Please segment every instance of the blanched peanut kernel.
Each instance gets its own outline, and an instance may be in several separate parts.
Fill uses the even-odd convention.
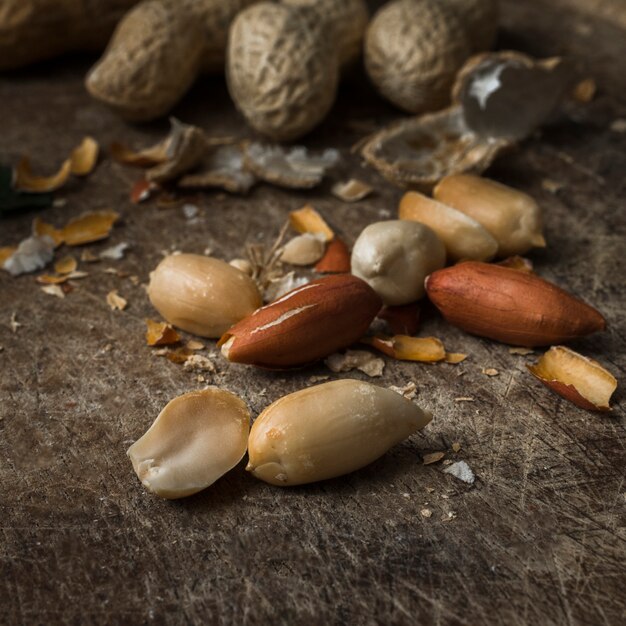
[[[542,233],[541,211],[534,199],[527,194],[492,180],[472,175],[461,174],[444,177],[434,189],[435,199],[464,213],[480,223],[498,242],[497,256],[504,257],[524,254],[534,247],[545,247],[546,243]]]
[[[251,313],[263,303],[255,282],[240,270],[219,259],[193,254],[180,254],[166,257],[151,274],[148,295],[153,305],[166,320],[177,327],[200,336],[212,338],[220,337],[228,328]]]
[[[251,430],[249,440],[249,463],[247,469],[258,478],[274,485],[287,486],[308,483],[339,476],[356,470],[376,460],[390,448],[429,423],[433,417],[413,403],[394,391],[356,380],[344,379],[318,385],[287,395],[266,408],[256,420]]]
[[[244,402],[232,393],[212,387],[201,391],[191,392],[178,397],[168,403],[145,434],[130,447],[127,453],[139,478],[148,490],[163,498],[172,499],[188,496],[208,487],[237,464],[245,454],[249,430],[250,414]]]
[[[355,243],[351,259],[352,273],[368,283],[378,294],[386,305],[400,305],[410,303],[424,296],[424,279],[432,272],[443,267],[446,259],[446,249],[437,236],[428,226],[416,222],[400,220],[390,220],[371,224],[364,229]]]
[[[487,261],[494,257],[498,248],[498,242],[481,224],[471,217],[455,209],[415,191],[408,191],[402,198],[399,205],[398,217],[403,220],[411,220],[425,224],[433,230],[445,245],[448,257],[451,261],[470,260]]]

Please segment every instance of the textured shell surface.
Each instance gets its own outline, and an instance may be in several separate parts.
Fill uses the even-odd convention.
[[[253,128],[275,140],[290,140],[305,134],[323,119],[334,101],[338,79],[338,60],[333,50],[323,22],[315,12],[306,8],[289,7],[263,2],[242,11],[232,24],[229,39],[227,66],[227,80],[230,93],[236,105]]]
[[[356,61],[361,54],[363,37],[369,21],[369,13],[366,2],[362,0],[283,0],[282,3],[286,5],[311,7],[315,9],[320,17],[333,29],[334,41],[338,48],[341,66],[348,66]]]
[[[450,6],[450,8],[462,16],[462,20],[468,33],[473,52],[486,50],[492,47],[497,33],[499,12],[498,0],[445,0],[444,3]]]
[[[104,55],[90,71],[86,80],[86,86],[91,95],[115,108],[129,119],[151,119],[164,114],[172,107],[191,85],[198,71],[204,45],[201,25],[190,15],[177,9],[171,2],[158,2],[153,0],[139,5],[130,11],[119,24]]]
[[[381,94],[397,106],[407,111],[415,113],[439,109],[450,100],[450,90],[459,69],[471,53],[471,47],[461,19],[445,3],[415,0],[397,0],[382,8],[373,18],[366,34],[365,67],[371,79]]]
[[[235,17],[240,11],[257,1],[255,0],[184,0],[187,10],[191,11],[202,23],[204,27],[204,50],[202,56],[202,70],[209,72],[223,72],[225,60],[229,26]]]

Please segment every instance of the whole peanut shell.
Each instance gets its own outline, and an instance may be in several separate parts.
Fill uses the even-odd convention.
[[[137,4],[140,0],[100,0],[96,2],[85,0],[1,0],[0,5],[0,71],[19,67],[72,51],[98,51],[104,48],[116,25],[130,7]]]
[[[261,1],[238,14],[231,27],[227,55],[227,78],[229,91],[237,107],[252,127],[273,140],[287,141],[307,133],[324,118],[334,101],[339,75],[339,61],[324,23],[315,10],[305,7],[291,7]]]
[[[333,44],[338,50],[340,66],[345,67],[352,65],[361,55],[363,38],[369,19],[369,13],[366,3],[362,0],[282,0],[282,4],[290,6],[309,7],[313,8],[321,19],[333,30]]]
[[[451,89],[458,71],[472,53],[489,48],[493,43],[497,29],[497,0],[394,0],[381,8],[373,18],[367,30],[365,42],[365,66],[370,78],[380,93],[397,106],[409,112],[418,113],[440,109],[449,102]]]
[[[141,4],[131,11],[119,25],[103,57],[90,71],[86,80],[86,86],[91,95],[107,104],[125,117],[132,120],[147,120],[166,114],[191,85],[200,68],[203,45],[201,25],[188,13],[180,11],[174,1],[152,0]]]
[[[365,43],[365,65],[370,78],[381,94],[397,106],[407,111],[415,113],[441,108],[448,102],[451,86],[458,70],[471,53],[471,46],[467,33],[459,15],[444,2],[435,2],[431,0],[396,0],[384,6],[373,18],[368,28]]]
[[[223,67],[228,29],[230,22],[239,10],[253,0],[149,0],[143,2],[127,14],[118,26],[103,56],[90,71],[86,80],[86,87],[92,96],[110,106],[127,119],[136,120],[149,120],[164,115],[179,101],[202,71],[213,71]]]

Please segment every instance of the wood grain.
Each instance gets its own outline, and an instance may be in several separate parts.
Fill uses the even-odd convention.
[[[606,365],[620,381],[611,416],[587,414],[547,390],[525,370],[533,356],[510,355],[507,347],[467,336],[426,309],[423,334],[442,337],[448,349],[471,355],[461,365],[388,363],[380,385],[417,383],[419,404],[436,414],[432,425],[364,470],[342,478],[301,488],[276,489],[245,474],[243,463],[204,493],[180,502],[163,502],[143,491],[124,452],[142,434],[170,398],[203,385],[180,366],[153,356],[144,341],[144,317],[155,317],[142,286],[103,271],[109,264],[145,281],[166,248],[202,253],[208,245],[222,258],[242,257],[245,241],[272,241],[290,210],[310,201],[351,244],[366,223],[394,216],[400,193],[350,155],[347,148],[363,136],[349,121],[384,123],[400,116],[357,77],[343,87],[333,113],[307,144],[340,147],[345,159],[338,177],[359,176],[374,185],[378,194],[351,206],[331,198],[329,182],[313,192],[290,194],[262,185],[245,198],[210,192],[197,197],[200,220],[191,225],[180,210],[130,205],[127,195],[137,173],[104,158],[93,176],[61,193],[67,202],[40,215],[57,226],[86,210],[114,207],[124,218],[107,242],[89,246],[95,252],[125,240],[133,246],[122,261],[83,267],[92,274],[62,301],[42,293],[32,276],[0,276],[0,620],[8,624],[531,624],[595,625],[624,623],[626,574],[624,381],[626,372],[625,213],[626,134],[610,130],[615,119],[626,119],[624,2],[572,0],[504,0],[500,47],[516,47],[538,55],[569,53],[598,84],[598,96],[587,106],[572,104],[549,127],[497,162],[489,174],[534,195],[544,208],[548,248],[533,255],[537,272],[592,303],[607,316],[609,330],[572,346]],[[115,139],[145,146],[162,135],[167,123],[129,127],[87,97],[81,82],[91,60],[69,58],[0,77],[0,163],[15,163],[22,153],[31,154],[34,167],[53,169],[85,134],[93,134],[105,146]],[[258,371],[216,358],[219,371],[210,382],[241,394],[255,415],[277,397],[308,385],[310,375],[331,375],[322,365],[292,373]],[[218,134],[250,135],[228,100],[223,79],[209,79],[196,86],[174,114]],[[447,449],[449,459],[464,459],[478,476],[472,487],[440,472],[441,464],[421,465],[420,453]],[[29,233],[34,211],[0,220],[0,246],[14,243]],[[113,288],[130,302],[126,311],[111,311],[104,299]],[[541,186],[546,178],[561,185],[555,194]],[[14,311],[22,326],[12,333],[9,321]],[[481,372],[490,366],[500,372],[492,378]],[[453,441],[463,445],[457,454],[449,451]]]

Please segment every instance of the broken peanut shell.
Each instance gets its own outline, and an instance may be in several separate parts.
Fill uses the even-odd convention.
[[[394,391],[356,380],[344,379],[318,385],[287,395],[267,407],[256,420],[251,430],[248,443],[249,461],[247,468],[254,476],[273,485],[288,486],[310,483],[335,477],[360,469],[383,455],[393,446],[428,424],[432,418],[430,414]]]
[[[260,179],[276,186],[297,189],[308,189],[320,184],[327,171],[339,161],[339,154],[337,150],[330,148],[320,153],[310,153],[304,146],[295,146],[287,148],[277,145],[271,145],[256,143],[250,143],[245,146],[243,164],[244,169]]]
[[[617,386],[617,381],[614,376],[596,361],[580,354],[564,346],[553,346],[542,356],[536,364],[527,366],[530,372],[547,387],[567,400],[586,410],[593,411],[611,411],[610,399]]]
[[[366,161],[392,182],[400,186],[429,191],[442,178],[452,174],[469,172],[479,174],[485,170],[501,152],[528,136],[554,112],[572,84],[572,65],[559,58],[539,60],[517,52],[502,51],[495,53],[486,53],[470,58],[457,75],[456,82],[452,90],[453,105],[445,110],[396,122],[375,133],[364,145],[361,152]]]
[[[237,464],[245,454],[249,432],[250,414],[244,402],[237,396],[227,391],[214,387],[184,394],[170,401],[161,412],[147,432],[128,449],[127,453],[142,484],[150,491],[163,498],[170,499],[186,497],[204,489],[212,484]]]

